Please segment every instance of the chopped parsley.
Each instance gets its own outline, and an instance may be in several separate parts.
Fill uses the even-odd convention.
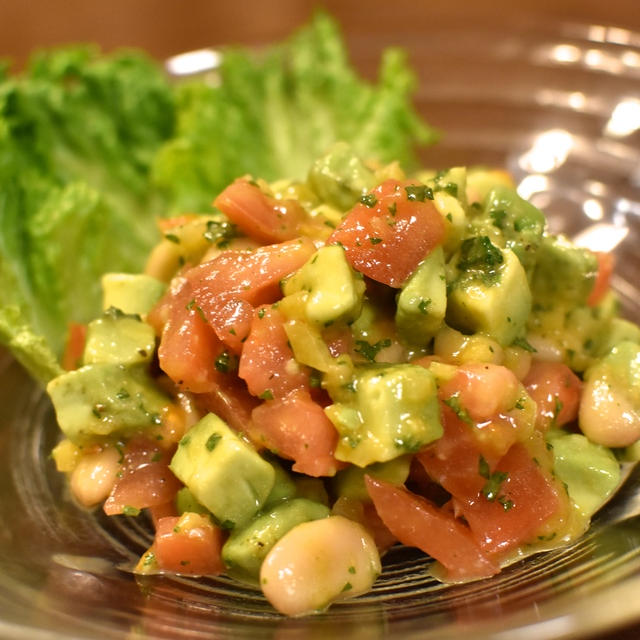
[[[523,337],[518,337],[513,340],[512,345],[519,347],[527,351],[532,353],[536,353],[538,351]]]
[[[502,485],[508,479],[508,473],[503,471],[497,471],[491,472],[489,465],[484,457],[480,455],[478,467],[478,474],[487,480],[481,491],[484,497],[491,502],[498,501],[506,511],[514,506],[513,502],[501,494]]]
[[[210,452],[213,451],[222,438],[222,436],[218,433],[214,433],[210,435],[205,444],[206,449]]]
[[[377,203],[378,201],[376,197],[373,193],[369,193],[364,195],[360,198],[360,202],[369,208],[373,208]]]
[[[433,190],[431,187],[424,185],[412,185],[404,187],[407,194],[407,199],[411,201],[418,201],[423,202],[426,200],[433,200],[434,198]]]
[[[272,390],[268,389],[267,389],[261,393],[258,397],[263,400],[273,400],[274,396]]]
[[[372,344],[365,340],[355,340],[356,344],[355,351],[361,355],[370,362],[375,362],[377,356],[380,351],[385,348],[391,346],[391,339],[386,338]]]
[[[455,392],[452,396],[444,400],[444,403],[453,410],[460,420],[472,426],[474,423],[467,411],[460,403],[459,392]]]
[[[122,513],[127,516],[132,516],[134,517],[139,515],[141,510],[137,508],[129,505],[125,505],[123,508]]]
[[[227,373],[232,372],[237,370],[239,362],[237,355],[231,354],[225,350],[217,357],[214,363],[217,370],[223,373]]]

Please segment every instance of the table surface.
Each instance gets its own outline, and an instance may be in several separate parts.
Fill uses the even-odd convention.
[[[9,57],[17,69],[21,68],[35,48],[78,42],[96,42],[106,51],[121,47],[141,47],[159,60],[186,50],[214,45],[240,43],[262,44],[284,37],[296,26],[305,22],[320,3],[316,0],[272,0],[268,3],[256,0],[242,0],[231,3],[212,0],[111,0],[107,2],[92,0],[66,0],[62,3],[45,0],[1,0],[0,5],[0,57]],[[514,18],[526,20],[528,15],[543,13],[550,20],[560,20],[611,26],[640,31],[640,5],[637,0],[609,0],[605,2],[570,0],[432,0],[427,3],[414,0],[366,0],[325,0],[321,4],[340,21],[348,41],[364,35],[372,37],[387,30],[400,31],[403,23],[424,24],[425,34],[438,23],[460,19],[492,22]],[[605,636],[607,640],[637,640],[640,636],[640,625]]]

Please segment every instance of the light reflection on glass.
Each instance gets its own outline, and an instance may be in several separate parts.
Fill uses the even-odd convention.
[[[529,200],[535,194],[547,191],[549,187],[549,180],[545,175],[533,174],[532,175],[528,175],[521,180],[517,187],[518,194],[524,199]]]
[[[573,242],[578,246],[590,249],[594,251],[611,252],[625,239],[629,232],[629,228],[625,226],[617,226],[613,224],[605,223],[598,223],[588,227],[578,234],[573,237]]]
[[[581,50],[577,46],[566,44],[559,44],[552,48],[551,55],[552,59],[558,62],[567,63],[574,63],[581,59]]]
[[[221,57],[219,52],[211,49],[200,49],[173,56],[166,61],[166,69],[171,75],[182,76],[191,75],[216,69],[220,65]]]
[[[630,67],[640,68],[640,54],[634,51],[629,50],[622,53],[621,58],[622,62],[625,66]]]
[[[561,129],[554,129],[542,133],[536,137],[530,150],[523,154],[519,161],[521,168],[532,173],[548,173],[560,167],[566,160],[574,145],[574,138],[568,131]]]
[[[598,221],[603,219],[604,215],[604,211],[601,203],[595,199],[591,198],[584,201],[582,207],[584,212],[587,217],[593,220]]]
[[[605,129],[605,133],[617,137],[622,137],[631,134],[640,128],[640,100],[633,98],[626,98],[618,103],[614,109],[609,120],[606,125]]]

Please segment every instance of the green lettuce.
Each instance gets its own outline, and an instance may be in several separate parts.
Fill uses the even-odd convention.
[[[195,80],[184,84],[177,89],[178,110],[176,135],[160,149],[153,168],[154,182],[168,194],[173,210],[208,210],[212,197],[239,175],[247,174],[272,180],[284,177],[303,179],[313,161],[338,140],[349,142],[359,156],[385,163],[396,160],[408,169],[415,165],[415,147],[435,141],[435,131],[423,123],[412,108],[410,98],[415,82],[402,50],[392,49],[384,51],[377,85],[364,82],[350,65],[342,38],[335,22],[324,13],[318,13],[312,23],[285,42],[256,56],[255,52],[240,50],[224,50],[215,87]]]
[[[6,345],[37,380],[45,382],[57,373],[69,322],[88,322],[100,309],[99,275],[109,271],[141,271],[149,250],[158,240],[156,217],[182,211],[210,211],[212,199],[234,178],[247,173],[271,180],[281,177],[304,178],[313,160],[339,139],[350,143],[361,156],[384,162],[398,160],[408,169],[415,163],[415,146],[434,141],[434,132],[420,120],[410,102],[414,79],[400,50],[385,51],[377,84],[364,82],[350,66],[339,30],[331,17],[319,12],[310,23],[284,42],[259,52],[237,48],[224,50],[217,83],[213,87],[206,77],[178,82],[167,77],[162,67],[139,52],[119,52],[108,57],[91,47],[73,47],[36,54],[24,74],[13,77],[0,68],[0,344]]]

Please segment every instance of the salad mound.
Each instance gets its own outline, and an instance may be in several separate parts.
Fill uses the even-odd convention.
[[[612,257],[594,253],[548,231],[543,213],[518,196],[510,177],[502,171],[463,167],[406,175],[398,163],[367,162],[346,143],[338,143],[313,163],[305,177],[268,182],[254,175],[237,178],[215,197],[213,213],[181,215],[160,221],[163,238],[152,251],[143,274],[109,273],[103,277],[103,314],[86,325],[76,325],[65,356],[69,369],[47,385],[64,437],[53,453],[58,469],[68,474],[75,499],[89,508],[102,503],[106,514],[134,516],[147,509],[155,527],[155,539],[134,570],[139,574],[229,575],[258,585],[276,609],[290,616],[325,610],[332,602],[367,592],[383,568],[382,556],[396,542],[418,548],[434,560],[428,569],[443,582],[485,579],[526,554],[567,544],[584,533],[592,516],[620,485],[620,459],[640,437],[640,328],[620,318],[609,280]]]

